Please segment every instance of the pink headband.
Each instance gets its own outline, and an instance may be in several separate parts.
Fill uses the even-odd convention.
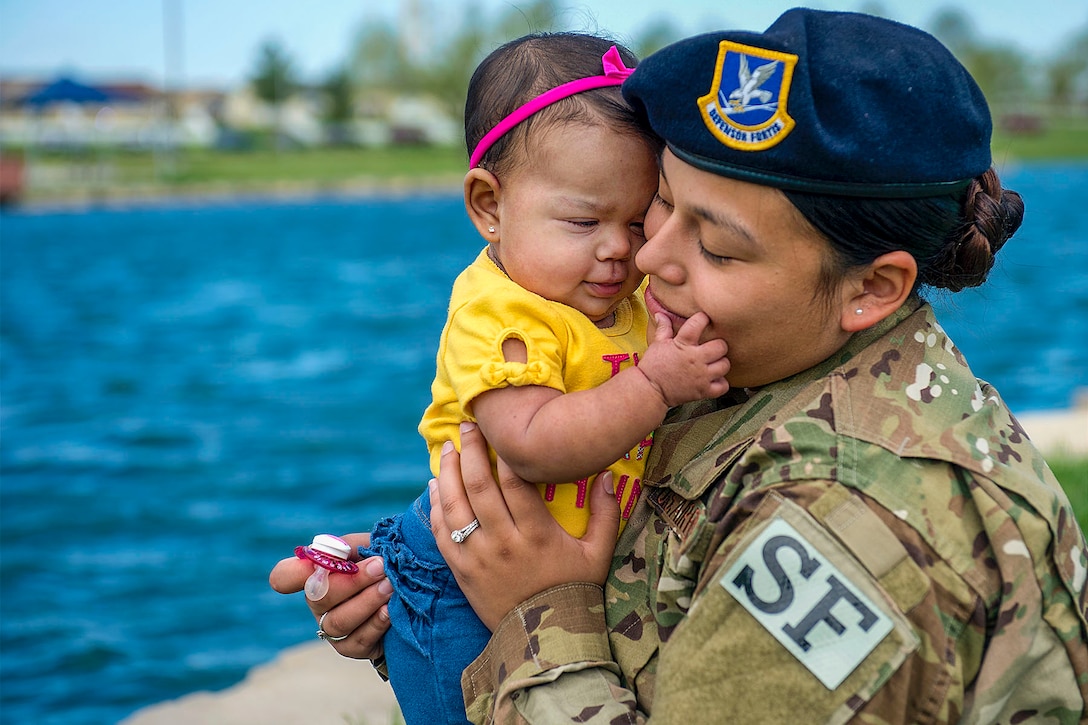
[[[470,157],[470,168],[475,168],[492,145],[513,128],[540,110],[564,98],[586,91],[603,87],[620,85],[634,71],[625,66],[616,47],[612,46],[602,57],[603,75],[583,78],[563,84],[545,92],[521,106],[502,120],[481,139]]]

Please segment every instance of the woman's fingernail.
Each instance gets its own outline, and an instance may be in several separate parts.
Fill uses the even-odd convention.
[[[475,430],[476,424],[470,421],[464,421],[460,423],[459,429],[462,434]]]
[[[455,447],[452,441],[444,441],[442,448],[442,455],[445,455],[453,451]]]
[[[368,560],[365,566],[365,570],[367,574],[373,577],[377,577],[384,574],[384,565],[383,560],[379,557],[373,557]]]
[[[605,487],[606,491],[610,494],[614,494],[613,476],[611,471],[606,471],[601,474],[601,482]]]
[[[381,594],[385,595],[389,595],[393,592],[393,587],[388,579],[383,579],[378,586],[378,590]]]
[[[433,492],[437,486],[437,478],[431,478],[428,483],[428,487],[429,491]]]
[[[389,614],[387,606],[382,606],[379,610],[378,614],[380,619],[383,621],[389,621]]]

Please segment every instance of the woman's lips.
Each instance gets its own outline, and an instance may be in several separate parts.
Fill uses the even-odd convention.
[[[674,330],[678,330],[688,318],[679,315],[666,308],[653,294],[652,287],[647,286],[644,296],[649,314],[652,317],[659,313],[667,316],[672,324]]]

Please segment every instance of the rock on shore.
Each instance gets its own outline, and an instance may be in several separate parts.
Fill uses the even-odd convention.
[[[390,686],[379,677],[369,662],[340,657],[327,643],[315,641],[286,649],[272,662],[253,668],[242,682],[231,688],[218,692],[199,692],[142,709],[123,721],[121,725],[256,725],[391,725],[402,721]]]
[[[1038,413],[1027,413],[1016,416],[1018,420],[1039,449],[1046,455],[1063,454],[1079,456],[1088,456],[1088,392],[1080,394],[1076,407],[1067,411]]]

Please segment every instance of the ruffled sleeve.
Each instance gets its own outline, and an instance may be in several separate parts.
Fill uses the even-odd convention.
[[[512,386],[543,386],[566,392],[562,373],[564,365],[567,331],[561,320],[547,309],[547,302],[518,288],[498,290],[498,294],[474,297],[451,313],[443,358],[440,362],[462,409],[471,414],[471,401],[484,391]],[[510,338],[520,339],[525,345],[528,359],[525,363],[505,361],[502,351],[503,342]]]
[[[510,386],[545,385],[549,378],[549,373],[545,365],[538,360],[529,363],[492,361],[485,364],[481,370],[481,375],[484,385],[490,388],[496,388]]]

